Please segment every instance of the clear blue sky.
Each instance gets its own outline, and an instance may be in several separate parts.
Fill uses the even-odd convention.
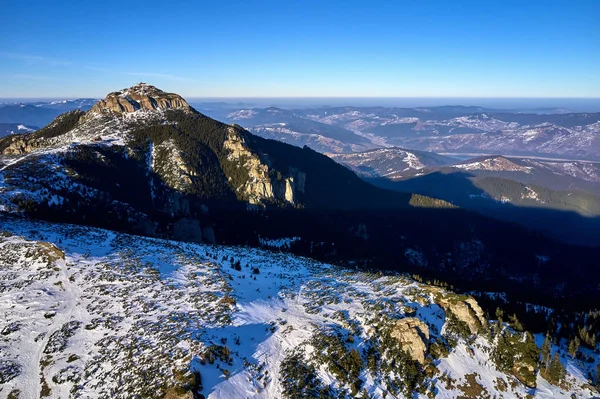
[[[304,0],[300,1],[164,1],[52,1],[2,0],[0,16],[0,97],[57,97],[104,96],[107,92],[130,86],[141,79],[158,87],[190,97],[527,97],[600,97],[600,0],[529,0],[429,1],[425,0],[367,1]]]

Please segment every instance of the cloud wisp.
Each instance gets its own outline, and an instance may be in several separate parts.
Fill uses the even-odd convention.
[[[8,52],[0,52],[0,57],[5,58],[22,61],[27,63],[34,64],[41,64],[55,66],[68,66],[74,64],[70,61],[66,60],[52,57],[36,55],[18,53]]]

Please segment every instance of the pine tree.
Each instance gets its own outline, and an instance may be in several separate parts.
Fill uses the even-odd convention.
[[[558,353],[555,353],[550,363],[549,378],[550,376],[551,383],[556,384],[560,383],[565,377],[566,371],[560,360]]]
[[[547,333],[543,344],[541,349],[542,357],[542,363],[545,372],[548,372],[551,356],[551,343],[549,338],[549,334]]]
[[[516,331],[520,331],[520,332],[524,331],[523,325],[522,324],[518,319],[517,315],[515,314],[511,315],[513,316],[509,316],[509,321],[511,325]]]
[[[569,344],[568,351],[572,358],[573,359],[577,353],[580,343],[579,338],[576,336],[571,340]]]

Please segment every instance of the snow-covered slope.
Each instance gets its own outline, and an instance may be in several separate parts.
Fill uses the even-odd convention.
[[[504,157],[490,157],[488,158],[484,158],[474,159],[459,163],[454,164],[452,167],[458,169],[469,171],[483,171],[506,172],[514,172],[531,173],[531,167],[521,166]]]
[[[384,177],[393,180],[415,172],[428,168],[448,165],[456,161],[456,159],[433,153],[415,150],[410,150],[394,147],[347,154],[326,154],[330,157],[340,163],[349,167],[358,174],[367,177]]]
[[[473,300],[402,277],[351,271],[286,254],[242,247],[222,247],[138,237],[92,228],[25,221],[20,219],[0,219],[3,232],[0,242],[0,396],[24,398],[177,398],[192,390],[211,398],[281,398],[314,397],[313,387],[325,397],[349,397],[360,380],[354,398],[405,398],[410,370],[420,370],[413,397],[474,397],[471,392],[487,392],[490,397],[547,397],[568,398],[572,393],[583,399],[599,395],[586,382],[578,365],[567,360],[569,389],[554,386],[537,376],[537,388],[527,388],[512,376],[499,371],[490,357],[495,347],[480,309]],[[466,340],[455,333],[457,324],[476,332]],[[420,358],[421,365],[410,357]]]

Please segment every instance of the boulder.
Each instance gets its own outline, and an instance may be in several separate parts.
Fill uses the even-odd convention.
[[[469,297],[465,299],[455,294],[446,294],[441,295],[436,302],[447,312],[451,312],[459,320],[467,324],[467,325],[472,335],[479,331],[480,327],[487,324],[483,311],[474,298]]]
[[[390,335],[401,343],[402,348],[415,360],[422,364],[424,361],[429,342],[429,327],[419,319],[410,317],[396,321],[393,327]]]

